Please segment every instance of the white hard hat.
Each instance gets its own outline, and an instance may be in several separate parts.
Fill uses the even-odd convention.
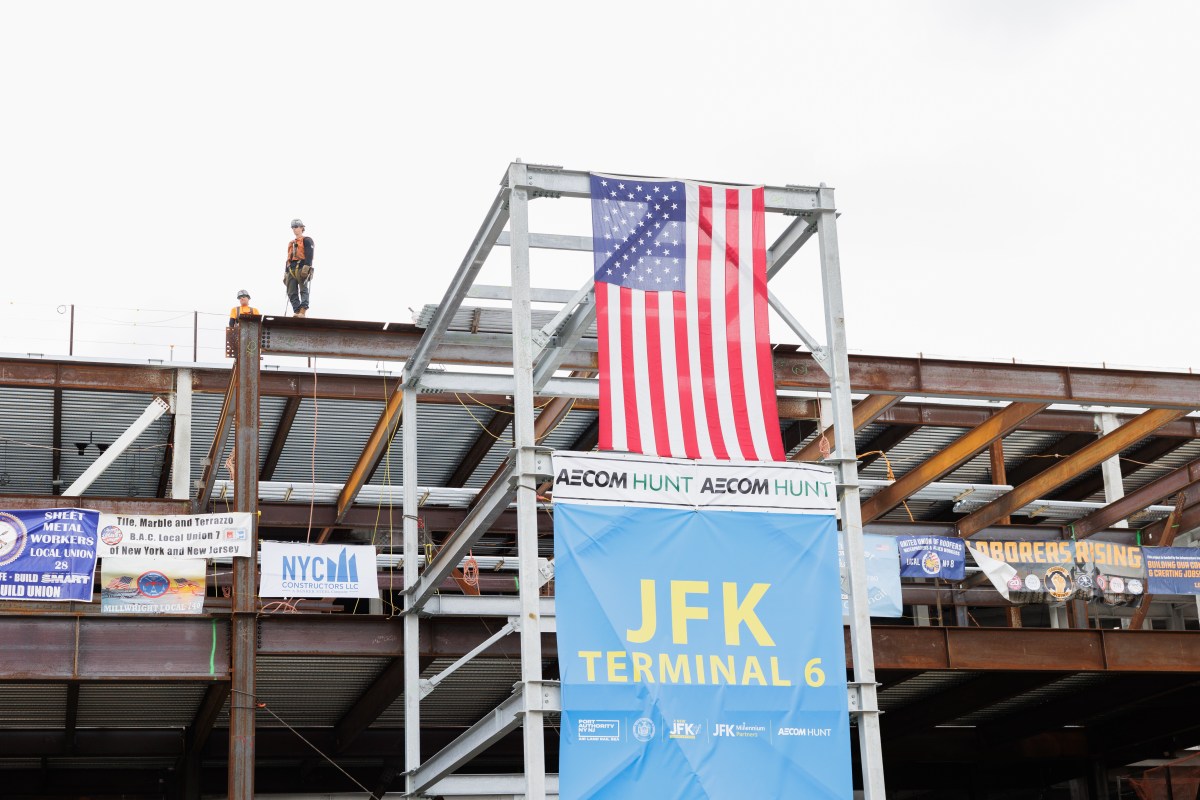
[[[237,299],[243,297],[250,298],[251,296],[246,289],[240,289],[237,294]]]
[[[293,219],[291,222],[291,228],[300,227],[305,227],[303,222],[299,219]]]

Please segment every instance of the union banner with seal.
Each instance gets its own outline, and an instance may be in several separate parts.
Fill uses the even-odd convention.
[[[839,594],[834,479],[830,469],[802,464],[675,461],[637,455],[556,453],[554,457],[555,592],[563,709],[560,746],[559,795],[564,800],[588,798],[702,800],[731,797],[796,797],[850,800],[852,791],[845,653]]]
[[[0,600],[75,601],[92,602],[95,563],[98,514],[94,511],[72,508],[0,511]]]
[[[1146,591],[1142,547],[1088,539],[1077,541],[973,541],[967,545],[975,561],[1000,593],[1011,602],[1018,604],[1043,603],[1057,604],[1076,599],[1110,605],[1128,605],[1136,602]]]
[[[166,614],[202,614],[206,590],[206,562],[202,559],[152,558],[138,557],[107,557],[101,560],[101,609],[103,613]]]
[[[100,514],[98,557],[119,556],[197,558],[232,557],[246,557],[254,555],[253,542],[252,515],[246,512],[188,515],[132,515]]]
[[[1200,595],[1200,548],[1192,547],[1145,547],[1143,551],[1146,562],[1149,592],[1155,594],[1180,595]]]
[[[897,545],[899,552],[901,577],[936,578],[959,581],[965,577],[965,545],[963,540],[959,538],[930,535],[919,535],[897,538]]]

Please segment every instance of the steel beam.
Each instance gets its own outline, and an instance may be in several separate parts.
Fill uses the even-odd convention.
[[[593,291],[589,291],[582,300],[552,335],[548,346],[542,350],[533,373],[533,390],[539,393],[545,385],[579,343],[584,334],[595,320],[597,308]]]
[[[101,474],[159,418],[170,408],[169,403],[161,397],[156,396],[142,413],[73,483],[70,487],[63,492],[63,496],[81,496]]]
[[[409,785],[408,796],[422,793],[435,783],[449,775],[523,723],[523,718],[535,713],[539,714],[562,710],[559,685],[553,681],[537,684],[519,684],[513,694],[481,720],[419,767]],[[527,782],[523,796],[529,800],[533,800],[534,796]],[[543,773],[539,797],[545,798],[545,777]],[[526,771],[525,780],[529,782],[530,776]]]
[[[182,368],[175,371],[174,414],[170,439],[170,470],[172,477],[172,498],[183,500],[191,497],[191,474],[193,403],[193,384],[191,370]],[[169,460],[164,456],[164,471]]]
[[[1120,471],[1122,478],[1130,476],[1148,464],[1152,464],[1188,443],[1188,440],[1180,438],[1168,438],[1162,435],[1164,430],[1181,422],[1188,422],[1188,420],[1178,420],[1155,432],[1156,436],[1121,458],[1120,463]],[[1093,475],[1086,476],[1068,486],[1064,486],[1053,495],[1053,499],[1066,500],[1083,500],[1104,489],[1104,481],[1102,473],[1098,471]],[[1132,418],[1125,418],[1125,422]]]
[[[854,405],[852,412],[854,431],[857,432],[877,419],[880,415],[900,401],[902,397],[895,395],[869,395]],[[828,448],[831,453],[836,440],[836,427],[830,427],[819,436],[794,455],[791,460],[800,461],[818,461],[823,458],[820,446],[821,436],[827,437]]]
[[[433,359],[441,339],[484,263],[495,242],[508,220],[511,189],[510,185],[501,188],[494,199],[483,224],[477,233],[439,305],[436,313],[405,366],[404,384],[414,389],[428,366]]]
[[[204,469],[194,498],[192,513],[202,513],[206,510],[212,494],[212,490],[221,464],[220,460],[235,412],[237,389],[237,373],[233,372],[228,382],[224,399],[207,457],[203,465]]]
[[[50,491],[52,495],[61,495],[63,488],[61,476],[61,459],[63,450],[62,427],[63,399],[61,390],[56,388],[53,392],[52,429],[52,462]]]
[[[496,443],[508,428],[512,420],[512,406],[503,406],[498,409],[477,436],[471,447],[460,461],[454,472],[445,484],[449,487],[462,487],[471,476]]]
[[[268,481],[272,479],[285,445],[288,436],[293,425],[301,404],[302,398],[298,396],[290,396],[285,402],[259,476],[261,481]]]
[[[232,597],[231,642],[231,681],[228,786],[230,800],[251,800],[254,796],[257,631],[257,561],[253,556],[233,558],[234,583]],[[260,317],[242,316],[238,324],[238,348],[236,357],[235,506],[237,511],[251,514],[251,553],[258,553],[258,501],[259,429]]]
[[[1176,536],[1183,535],[1200,527],[1200,492],[1194,488],[1184,493],[1189,495],[1186,500],[1186,504],[1175,525],[1174,532]],[[1141,542],[1148,546],[1158,546],[1164,541],[1168,531],[1167,520],[1163,519],[1141,530]],[[1200,596],[1197,598],[1197,610],[1200,611]]]
[[[1184,415],[1187,411],[1170,409],[1151,409],[1065,459],[1058,462],[1034,478],[1016,487],[1009,493],[987,504],[956,523],[960,536],[969,537],[1003,517],[1015,513],[1032,501],[1045,496],[1054,489],[1081,473],[1096,466],[1106,459],[1153,433],[1157,428]]]
[[[1200,480],[1200,458],[1134,490],[1120,499],[1090,513],[1071,525],[1075,538],[1085,538],[1099,531],[1113,527],[1117,522],[1128,519],[1133,514],[1161,501],[1170,496],[1185,491],[1191,485],[1196,485]]]
[[[1179,521],[1187,500],[1187,487],[1177,495],[1174,507],[1165,521],[1164,530],[1161,546],[1169,548],[1173,545],[1179,529]],[[1137,606],[1129,623],[1129,628],[1135,630],[1141,629],[1149,611],[1154,596],[1147,592],[1140,597]],[[1200,482],[1191,484],[1191,486],[1199,486]]]
[[[403,432],[402,475],[405,513],[403,520],[403,585],[406,598],[417,588],[420,579],[418,569],[419,533],[418,518],[413,511],[418,506],[418,407],[416,390],[404,394],[402,413]],[[403,644],[404,740],[403,750],[406,786],[406,793],[411,793],[413,778],[421,764],[420,723],[421,714],[419,686],[420,676],[421,624],[417,614],[405,614],[401,623]]]
[[[1027,419],[1045,408],[1044,403],[1017,402],[1010,405],[994,414],[983,423],[950,444],[946,448],[907,472],[888,487],[872,496],[862,504],[863,521],[870,522],[882,516],[920,489],[954,470],[984,450],[994,441],[1003,437],[1020,426]]]
[[[796,217],[774,243],[768,248],[767,255],[768,270],[767,274],[768,280],[775,276],[817,231],[817,218],[813,215]]]

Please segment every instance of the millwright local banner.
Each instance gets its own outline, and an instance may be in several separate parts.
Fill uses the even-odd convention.
[[[201,559],[149,558],[140,557],[107,557],[101,560],[101,609],[103,613],[168,614],[202,614],[206,590],[206,561]]]
[[[193,558],[242,557],[253,556],[252,515],[246,511],[219,514],[155,516],[100,514],[99,557],[116,556],[160,556]]]
[[[556,607],[563,704],[558,795],[565,800],[588,798],[675,800],[742,797],[852,798],[844,642],[840,611],[833,478],[829,470],[811,465],[673,462],[639,456],[555,453],[554,460]]]
[[[980,541],[967,544],[978,565],[1001,594],[1011,602],[1019,604],[1038,603],[1061,603],[1074,599],[1104,603],[1110,605],[1126,605],[1136,602],[1146,591],[1142,547],[1090,540],[1076,541]]]
[[[97,512],[81,509],[62,508],[56,509],[0,511],[0,599],[55,601],[91,601],[96,558]]]
[[[379,594],[375,547],[368,545],[303,544],[262,541],[260,553],[260,596],[278,598],[307,597],[345,597],[378,598]]]

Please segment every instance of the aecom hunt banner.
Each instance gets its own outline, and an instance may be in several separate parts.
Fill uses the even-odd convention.
[[[560,453],[554,456],[557,629],[563,700],[559,792],[563,800],[590,798],[677,800],[740,797],[850,798],[852,794],[843,633],[840,610],[833,479],[829,470],[806,465],[672,462],[643,457]]]

